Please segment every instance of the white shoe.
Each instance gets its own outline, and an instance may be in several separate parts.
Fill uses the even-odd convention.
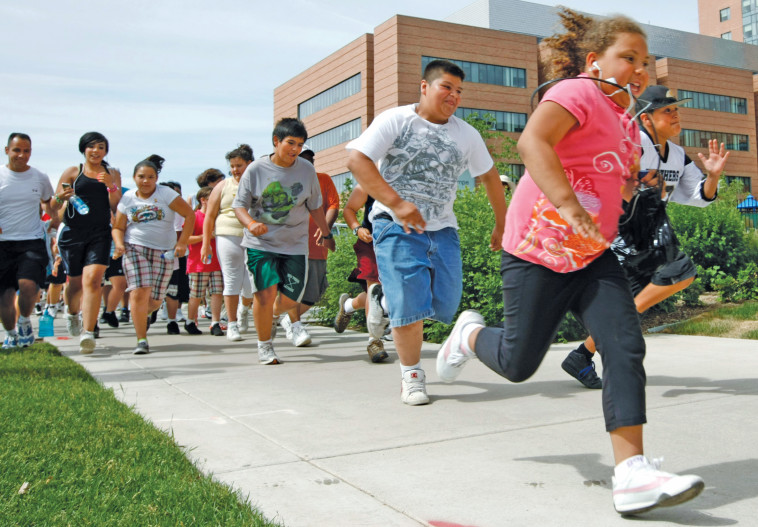
[[[272,323],[271,337],[270,337],[272,341],[273,341],[277,334],[277,330],[279,325],[280,317],[281,316],[274,315]]]
[[[237,322],[230,322],[228,326],[226,336],[229,341],[241,341],[242,339],[238,326]]]
[[[49,303],[46,308],[48,313],[51,317],[55,319],[58,311],[58,304],[49,305]]]
[[[270,343],[263,345],[259,343],[258,351],[259,359],[260,363],[266,365],[273,365],[281,363],[278,358],[274,350],[273,344]]]
[[[158,318],[163,321],[164,321],[168,320],[168,316],[166,303],[164,302],[162,305],[158,315]]]
[[[80,343],[80,354],[91,354],[95,349],[96,345],[94,332],[88,332],[86,331],[81,334],[79,345]]]
[[[66,324],[67,330],[70,336],[79,336],[81,333],[81,323],[79,318],[79,314],[66,314]]]
[[[301,347],[309,345],[312,341],[311,336],[308,332],[305,327],[301,324],[297,326],[291,326],[291,339],[293,343],[296,347]]]
[[[616,511],[622,514],[635,514],[645,512],[655,508],[678,505],[696,497],[704,489],[704,481],[696,475],[678,475],[659,471],[661,460],[655,459],[650,461],[641,454],[627,459],[615,468],[612,480],[613,488],[613,500]]]
[[[483,326],[485,325],[483,317],[477,312],[473,310],[465,310],[458,318],[448,338],[445,340],[438,353],[436,365],[437,373],[441,380],[445,382],[451,382],[455,380],[468,360],[475,357],[474,353],[467,352],[462,345],[462,331],[465,326],[472,323]]]
[[[292,323],[290,319],[288,314],[286,314],[280,318],[279,324],[285,331],[285,335],[288,340],[293,340],[293,336]]]
[[[186,318],[180,306],[177,310],[176,316],[175,320],[178,322],[185,322],[186,320]]]
[[[401,401],[406,404],[411,405],[423,405],[428,404],[430,400],[426,392],[425,383],[425,372],[420,369],[414,369],[403,372],[401,384]]]
[[[384,311],[381,305],[381,300],[383,296],[382,284],[377,283],[372,285],[368,288],[367,297],[368,311],[366,319],[367,328],[370,336],[376,339],[381,339],[384,335],[385,330],[389,322],[388,318],[385,316]]]
[[[249,329],[249,319],[248,321],[249,308],[245,306],[240,302],[238,306],[237,315],[237,320],[239,329],[241,333],[247,333]]]

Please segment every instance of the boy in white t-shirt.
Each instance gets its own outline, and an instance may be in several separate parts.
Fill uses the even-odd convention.
[[[45,227],[40,218],[40,203],[51,218],[60,208],[64,199],[55,196],[48,176],[28,164],[32,150],[30,137],[26,134],[11,133],[5,151],[9,162],[0,168],[0,315],[6,334],[2,348],[32,345],[35,339],[34,332],[29,318],[34,308],[39,290],[44,283],[49,258],[45,241]],[[16,291],[18,291],[18,314],[16,310]]]
[[[424,319],[430,318],[449,324],[457,311],[462,291],[460,246],[453,206],[460,176],[467,170],[484,185],[495,214],[495,225],[489,243],[493,250],[499,250],[504,228],[506,205],[498,173],[482,138],[475,129],[454,115],[461,99],[462,85],[465,75],[462,69],[449,61],[434,60],[426,67],[420,86],[420,103],[388,110],[378,116],[362,135],[348,144],[349,154],[348,168],[368,194],[376,199],[371,216],[376,257],[395,342],[402,369],[401,400],[408,405],[428,404],[424,375],[420,360]]]

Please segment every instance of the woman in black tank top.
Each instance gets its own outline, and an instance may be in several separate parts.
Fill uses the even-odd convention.
[[[58,246],[70,280],[64,294],[68,308],[67,327],[72,336],[80,335],[80,353],[91,353],[95,347],[94,332],[100,307],[102,278],[109,263],[111,243],[110,227],[111,213],[115,211],[121,196],[121,179],[119,171],[109,166],[104,159],[108,152],[108,140],[99,132],[88,132],[80,139],[79,150],[84,156],[84,163],[70,167],[64,171],[58,184],[58,196],[67,201],[75,194],[88,206],[89,212],[81,215],[69,201],[63,212],[63,225],[58,240]],[[80,325],[78,314],[81,308],[82,320]]]

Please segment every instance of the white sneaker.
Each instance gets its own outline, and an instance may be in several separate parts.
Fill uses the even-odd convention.
[[[243,305],[241,301],[239,302],[237,313],[237,320],[239,329],[241,333],[247,333],[249,329],[249,322],[248,318],[249,308]]]
[[[229,341],[241,341],[242,339],[238,326],[237,322],[230,322],[228,326],[226,336]]]
[[[305,327],[301,324],[297,326],[291,326],[291,340],[296,347],[301,347],[309,345],[312,341],[311,336],[308,332]]]
[[[443,343],[438,353],[436,365],[437,373],[441,380],[445,382],[452,382],[457,378],[466,362],[476,355],[463,349],[462,342],[462,331],[465,326],[472,323],[483,326],[485,325],[484,319],[477,311],[471,310],[465,310],[458,318],[449,336]]]
[[[382,285],[378,283],[371,285],[368,289],[367,295],[368,313],[366,319],[367,328],[370,336],[376,339],[381,339],[389,322],[388,318],[384,315],[384,311],[381,305],[381,301],[383,294]]]
[[[185,322],[186,320],[186,318],[180,306],[177,310],[176,316],[175,320],[178,322]]]
[[[696,475],[678,475],[664,472],[659,470],[662,459],[654,459],[650,461],[641,455],[631,457],[624,461],[615,468],[612,480],[613,484],[613,500],[616,511],[622,514],[635,514],[645,512],[658,507],[664,507],[677,505],[695,498],[704,488],[704,481]]]
[[[81,334],[79,345],[80,343],[80,354],[92,354],[96,346],[95,337],[94,332],[88,332],[86,331]]]
[[[66,327],[68,332],[70,336],[79,336],[81,332],[81,323],[79,318],[79,314],[66,314]]]
[[[428,404],[430,400],[426,392],[425,383],[425,372],[420,369],[414,369],[403,372],[401,384],[401,401],[406,404],[411,405],[423,405]]]
[[[55,319],[58,311],[58,304],[49,305],[49,303],[46,307],[46,309],[48,313],[51,317]]]
[[[271,338],[272,342],[275,337],[276,337],[280,319],[280,316],[274,315],[272,323]]]
[[[285,331],[285,335],[288,340],[293,340],[292,323],[288,314],[283,315],[279,320],[279,324]]]
[[[259,342],[258,349],[259,360],[261,364],[267,365],[271,364],[272,365],[280,364],[281,363],[276,354],[274,350],[273,343],[262,344]]]
[[[158,317],[160,320],[164,321],[168,320],[167,306],[166,305],[165,301],[164,301],[159,312]]]

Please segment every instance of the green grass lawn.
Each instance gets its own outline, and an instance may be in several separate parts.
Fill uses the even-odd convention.
[[[748,301],[741,304],[720,306],[689,320],[674,324],[666,328],[663,332],[672,334],[714,336],[719,337],[727,336],[737,338],[758,340],[758,328],[749,326],[750,322],[758,322],[758,301]]]
[[[0,360],[0,525],[143,526],[275,526],[250,507],[245,497],[201,474],[170,436],[154,427],[117,400],[111,390],[105,389],[80,366],[59,353],[53,345],[41,343],[25,349],[1,350]],[[18,494],[24,482],[29,484],[26,493]]]

